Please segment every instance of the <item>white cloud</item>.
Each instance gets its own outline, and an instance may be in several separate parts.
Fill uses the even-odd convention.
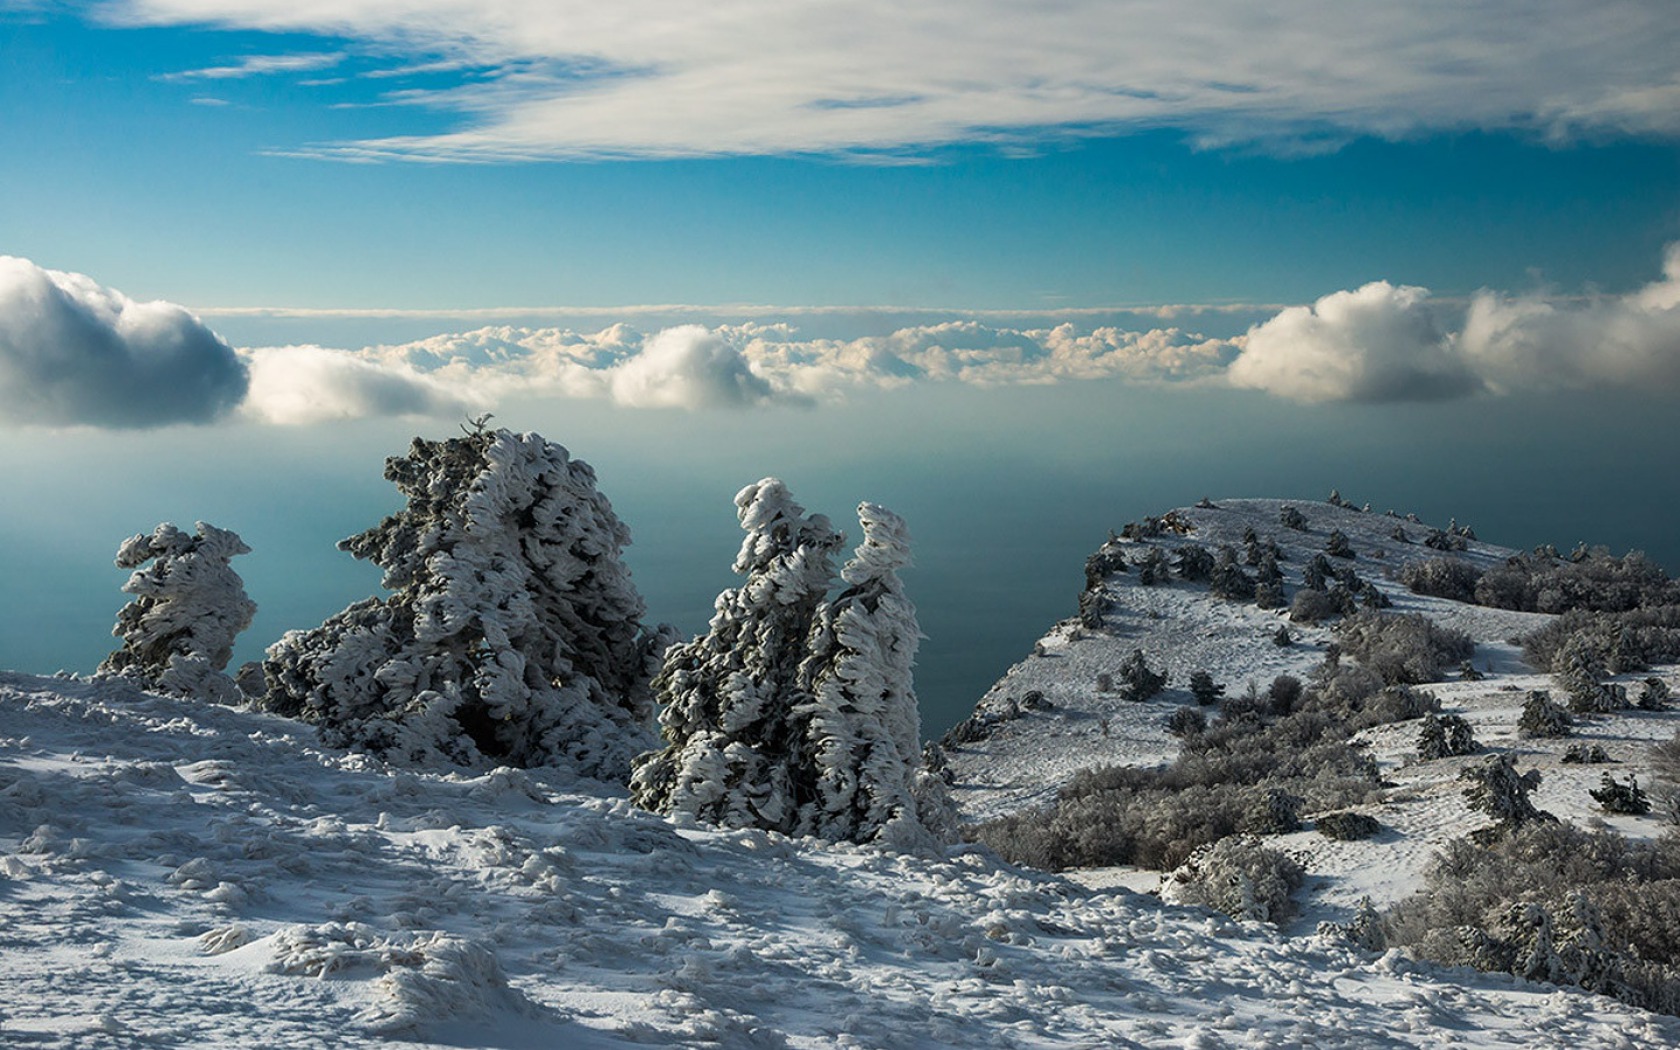
[[[1400,401],[1453,397],[1484,391],[1498,395],[1575,389],[1614,388],[1680,392],[1680,243],[1667,249],[1662,278],[1630,294],[1577,300],[1478,292],[1465,311],[1448,311],[1432,305],[1423,289],[1378,282],[1321,298],[1312,307],[1292,307],[1250,330],[1245,348],[1227,372],[1231,383],[1303,401]]]
[[[247,55],[233,63],[166,74],[160,79],[169,80],[229,80],[276,74],[313,71],[334,66],[342,61],[343,55],[332,53],[304,53],[283,55]]]
[[[345,37],[399,69],[421,62],[473,69],[474,77],[450,89],[405,91],[393,99],[458,112],[463,124],[451,133],[347,142],[322,151],[343,156],[472,159],[872,152],[912,150],[942,144],[1167,126],[1185,129],[1203,141],[1333,142],[1352,135],[1400,136],[1431,130],[1524,128],[1559,135],[1597,132],[1680,135],[1680,20],[1663,0],[1424,0],[1382,5],[1319,0],[1071,0],[1051,5],[1021,0],[806,0],[718,0],[701,4],[676,0],[284,0],[118,0],[105,16],[133,24],[201,25]]]
[[[242,409],[245,416],[257,422],[292,425],[381,416],[468,416],[484,407],[479,394],[453,391],[441,381],[421,374],[404,365],[370,359],[351,352],[311,346],[261,348],[245,352],[250,364],[250,390]]]
[[[752,370],[740,351],[703,326],[692,325],[663,330],[647,342],[640,352],[610,369],[609,388],[614,401],[628,406],[697,408],[754,406],[776,399],[770,384]]]
[[[1227,371],[1231,383],[1302,401],[1381,401],[1433,400],[1462,396],[1481,387],[1442,329],[1423,288],[1378,282],[1321,297],[1313,306],[1292,307],[1248,332],[1245,349]]]
[[[247,371],[233,350],[186,309],[164,302],[137,302],[80,274],[47,270],[21,258],[0,255],[0,422],[59,426],[82,425],[135,428],[215,421],[239,403],[247,389]]]

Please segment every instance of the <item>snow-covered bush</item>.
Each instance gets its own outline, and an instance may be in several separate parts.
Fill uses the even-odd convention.
[[[1612,761],[1608,753],[1600,744],[1582,744],[1578,743],[1571,745],[1565,750],[1560,759],[1561,764],[1606,764]]]
[[[1348,537],[1338,529],[1333,529],[1327,538],[1325,553],[1332,557],[1351,559],[1356,556]]]
[[[1308,522],[1305,516],[1296,508],[1289,505],[1280,507],[1280,524],[1284,527],[1296,530],[1306,530]]]
[[[1670,689],[1664,680],[1654,677],[1647,677],[1643,682],[1635,706],[1641,710],[1652,711],[1667,710],[1670,696]]]
[[[1109,541],[1087,558],[1084,569],[1085,573],[1085,584],[1087,590],[1100,587],[1108,575],[1126,572],[1127,564],[1122,548],[1117,542]]]
[[[1214,556],[1205,548],[1192,544],[1176,547],[1173,552],[1174,561],[1173,568],[1178,577],[1188,582],[1201,582],[1209,580],[1215,564]]]
[[[1417,684],[1439,680],[1445,668],[1469,658],[1474,653],[1474,643],[1465,632],[1439,626],[1420,614],[1383,614],[1368,609],[1349,617],[1336,627],[1336,636],[1345,653],[1376,673],[1388,684]]]
[[[1475,602],[1477,585],[1482,575],[1474,566],[1460,559],[1447,557],[1433,557],[1407,562],[1401,566],[1398,580],[1413,593],[1464,602]]]
[[[1186,737],[1198,734],[1206,730],[1207,722],[1205,715],[1196,707],[1184,706],[1176,709],[1165,722],[1167,732],[1178,737]]]
[[[1650,812],[1651,804],[1646,792],[1638,786],[1637,778],[1630,774],[1626,783],[1614,779],[1608,772],[1601,775],[1601,788],[1589,790],[1589,794],[1607,813],[1629,815],[1643,815]]]
[[[460,437],[439,441],[416,439],[406,455],[387,459],[385,475],[408,498],[405,508],[338,546],[381,567],[390,597],[356,603],[316,628],[288,633],[272,646],[264,663],[267,709],[317,723],[329,744],[365,749],[403,762],[530,766],[565,763],[584,774],[623,781],[633,755],[651,744],[652,696],[647,684],[671,635],[642,625],[644,606],[619,555],[631,536],[596,486],[594,470],[539,435],[487,430],[480,424]]]
[[[1552,701],[1549,693],[1541,690],[1530,691],[1518,723],[1518,734],[1525,738],[1551,738],[1569,736],[1572,732],[1573,720],[1566,709]]]
[[[1234,548],[1222,547],[1217,554],[1215,563],[1209,574],[1210,593],[1217,597],[1237,601],[1249,601],[1256,597],[1256,581],[1244,572],[1238,564]]]
[[[653,686],[663,707],[660,716],[664,748],[638,757],[631,787],[635,802],[646,808],[728,827],[758,827],[791,833],[798,825],[800,800],[795,798],[795,784],[811,780],[795,738],[794,710],[812,699],[800,676],[813,623],[834,576],[833,557],[845,539],[822,514],[807,515],[778,478],[766,478],[741,490],[735,497],[738,518],[746,534],[732,568],[745,582],[718,595],[708,633],[672,647]]]
[[[1473,754],[1479,749],[1469,723],[1459,715],[1429,713],[1424,716],[1418,739],[1417,749],[1420,759],[1431,760]]]
[[[1210,672],[1203,670],[1198,670],[1191,673],[1188,683],[1189,690],[1198,704],[1204,706],[1209,706],[1217,702],[1225,694],[1225,687],[1214,682]]]
[[[1300,813],[1304,800],[1280,788],[1266,788],[1259,792],[1243,814],[1239,828],[1243,833],[1258,835],[1286,834],[1300,829]]]
[[[1167,683],[1167,675],[1150,670],[1142,650],[1134,650],[1132,654],[1123,661],[1118,671],[1118,675],[1123,685],[1121,692],[1122,699],[1134,702],[1142,702],[1160,693]]]
[[[1371,838],[1381,830],[1381,825],[1376,819],[1368,815],[1349,811],[1322,814],[1314,820],[1314,828],[1322,835],[1335,841],[1353,841]]]
[[[241,578],[230,564],[231,558],[251,551],[236,533],[198,521],[191,536],[170,523],[159,524],[151,534],[137,534],[120,545],[114,562],[118,567],[134,570],[121,589],[135,598],[120,610],[112,634],[122,639],[122,645],[103,660],[96,673],[128,678],[143,688],[171,695],[231,703],[239,699],[238,689],[225,673],[236,636],[250,624],[257,607],[246,595]]]
[[[1304,883],[1305,871],[1299,862],[1284,852],[1265,847],[1255,838],[1233,836],[1196,851],[1184,864],[1162,879],[1161,898],[1171,904],[1209,907],[1239,920],[1285,922],[1293,913],[1292,894]]]
[[[1528,797],[1541,783],[1540,771],[1532,769],[1519,775],[1509,754],[1491,756],[1485,763],[1461,770],[1458,779],[1469,784],[1462,792],[1471,809],[1492,816],[1497,823],[1490,830],[1496,834],[1537,821],[1549,821],[1556,818],[1534,806]]]
[[[1326,591],[1304,587],[1296,593],[1291,605],[1289,617],[1292,622],[1314,625],[1341,614],[1347,609]]]
[[[1565,642],[1554,657],[1552,669],[1554,679],[1567,696],[1570,710],[1576,713],[1603,713],[1617,710],[1625,705],[1625,690],[1603,680],[1609,672],[1597,646],[1587,637],[1578,635]]]
[[[1152,546],[1138,563],[1138,582],[1146,587],[1169,582],[1170,565],[1164,552]]]
[[[1652,842],[1637,842],[1611,832],[1586,832],[1562,823],[1537,823],[1481,845],[1461,838],[1447,844],[1426,876],[1424,888],[1389,911],[1384,924],[1391,944],[1432,962],[1510,973],[1530,979],[1575,985],[1649,1009],[1680,1014],[1680,941],[1673,936],[1674,916],[1680,915],[1680,838],[1670,835]]]

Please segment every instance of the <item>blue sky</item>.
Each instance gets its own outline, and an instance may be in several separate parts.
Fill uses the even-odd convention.
[[[837,521],[866,497],[903,511],[925,546],[911,584],[929,633],[920,681],[948,723],[1073,600],[1081,560],[1111,526],[1206,494],[1321,497],[1333,486],[1381,505],[1471,521],[1493,540],[1641,546],[1677,570],[1675,483],[1646,464],[1680,437],[1680,155],[1680,15],[1669,0],[1348,3],[1344,0],[1136,0],[712,3],[481,0],[0,0],[0,543],[36,546],[20,586],[37,599],[0,610],[0,666],[88,669],[103,651],[120,575],[107,566],[117,541],[160,520],[208,519],[254,542],[247,578],[262,609],[240,657],[370,591],[376,581],[331,548],[392,506],[380,459],[483,410],[589,457],[640,540],[630,556],[657,615],[698,631],[733,550],[733,491],[771,471]]]

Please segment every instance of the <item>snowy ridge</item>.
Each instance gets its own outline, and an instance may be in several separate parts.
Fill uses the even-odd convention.
[[[1592,996],[1480,974],[1446,973],[1316,940],[1287,940],[1267,929],[1009,868],[974,850],[928,859],[754,831],[713,832],[638,811],[614,788],[557,772],[499,769],[479,776],[391,770],[363,756],[320,748],[311,729],[281,718],[142,693],[122,683],[0,675],[0,1034],[0,1045],[55,1048],[161,1046],[542,1046],[715,1045],[728,1047],[1129,1046],[1436,1046],[1444,1029],[1478,1046],[1602,1048],[1680,1044],[1680,1022]]]
[[[1139,584],[1137,566],[1151,547],[1167,553],[1184,544],[1242,549],[1245,528],[1278,544],[1287,595],[1294,596],[1305,565],[1338,530],[1349,539],[1356,558],[1329,560],[1352,568],[1393,602],[1393,612],[1414,612],[1467,633],[1477,642],[1472,662],[1485,679],[1431,683],[1418,687],[1439,697],[1444,711],[1466,718],[1483,748],[1479,755],[1422,762],[1417,757],[1418,720],[1377,727],[1359,734],[1390,787],[1382,802],[1360,807],[1385,827],[1375,839],[1338,843],[1310,829],[1267,840],[1302,857],[1309,871],[1303,910],[1291,929],[1310,932],[1322,918],[1345,922],[1363,895],[1386,905],[1417,889],[1437,847],[1488,822],[1462,799],[1458,770],[1501,751],[1543,774],[1534,804],[1583,827],[1602,820],[1624,834],[1650,839],[1663,829],[1659,816],[1623,817],[1604,815],[1586,793],[1605,771],[1651,784],[1646,748],[1680,731],[1680,712],[1621,711],[1588,719],[1567,739],[1520,739],[1515,726],[1529,690],[1557,690],[1554,680],[1528,666],[1511,640],[1551,622],[1551,615],[1490,608],[1411,593],[1396,577],[1405,562],[1442,555],[1423,544],[1431,525],[1323,502],[1236,498],[1168,512],[1191,526],[1188,532],[1115,542],[1129,569],[1104,575],[1100,584],[1109,604],[1099,628],[1082,627],[1076,618],[1058,624],[981,699],[975,713],[1001,715],[983,739],[948,748],[954,795],[967,820],[978,820],[1047,802],[1074,772],[1103,764],[1153,766],[1171,761],[1180,747],[1163,725],[1175,708],[1196,704],[1187,687],[1191,671],[1206,670],[1233,695],[1253,683],[1262,691],[1280,673],[1305,678],[1323,659],[1333,626],[1291,623],[1287,608],[1269,610],[1212,595],[1206,583]],[[1149,667],[1169,674],[1168,688],[1150,700],[1135,703],[1097,687],[1099,674],[1112,674],[1135,649],[1144,651]],[[1071,873],[1087,885],[1153,888],[1160,876],[1134,868]],[[1511,549],[1473,539],[1452,555],[1487,569],[1518,553]],[[1602,745],[1615,765],[1563,764],[1567,746]],[[1650,673],[1680,686],[1675,667],[1613,678],[1631,686]],[[1303,531],[1281,526],[1282,508],[1294,507],[1308,519]],[[1293,645],[1281,649],[1272,638],[1282,624],[1296,637]],[[1398,525],[1411,542],[1393,537]]]

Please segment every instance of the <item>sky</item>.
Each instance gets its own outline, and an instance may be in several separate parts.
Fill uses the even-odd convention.
[[[105,649],[121,576],[108,562],[119,540],[165,519],[233,527],[252,543],[248,584],[262,609],[240,656],[377,588],[375,576],[331,547],[395,505],[379,465],[417,433],[441,437],[471,414],[542,432],[590,461],[638,539],[630,560],[655,615],[700,631],[734,546],[730,495],[759,476],[779,472],[804,502],[843,523],[862,498],[894,506],[919,538],[911,584],[927,632],[920,677],[929,723],[951,722],[1051,622],[1072,612],[1082,557],[1122,522],[1209,494],[1321,497],[1334,485],[1359,500],[1470,520],[1491,540],[1639,546],[1680,570],[1675,472],[1660,469],[1680,424],[1680,14],[1664,0],[1369,4],[1339,0],[845,3],[528,3],[515,0],[119,0],[94,4],[0,3],[0,533],[19,595],[0,616],[0,666],[88,669]]]

